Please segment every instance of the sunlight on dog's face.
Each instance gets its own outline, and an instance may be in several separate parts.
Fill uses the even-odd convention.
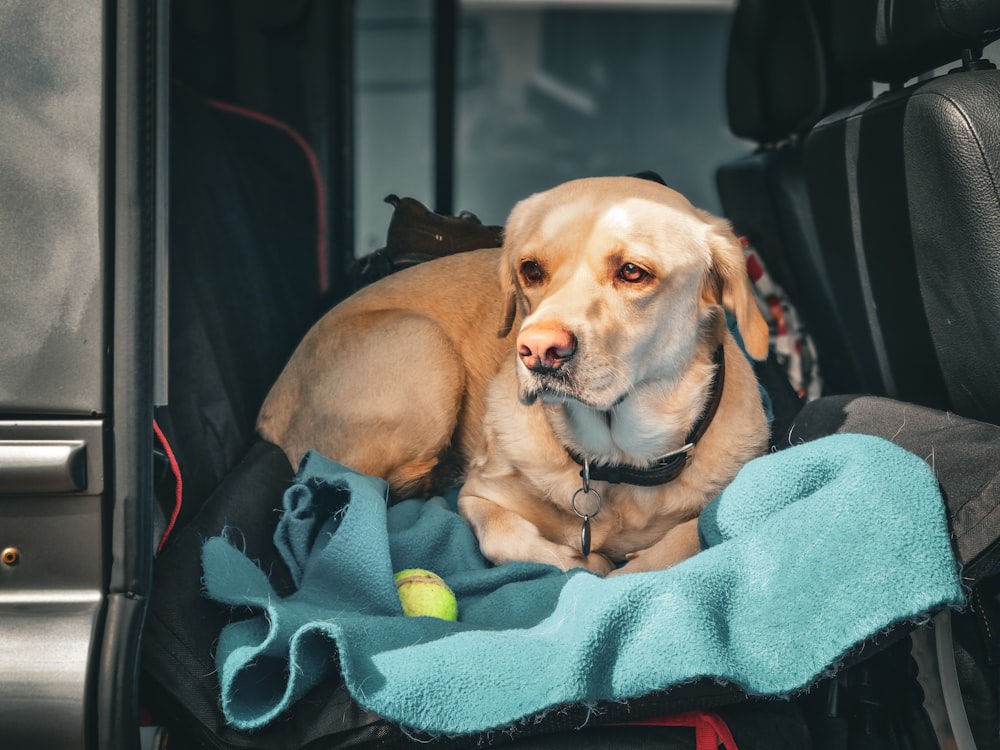
[[[508,224],[504,258],[523,318],[517,340],[519,390],[522,403],[576,401],[605,412],[647,381],[674,383],[686,369],[710,315],[700,294],[712,264],[705,220],[686,200],[669,189],[651,183],[624,190],[585,194],[562,188],[535,195],[515,207]]]

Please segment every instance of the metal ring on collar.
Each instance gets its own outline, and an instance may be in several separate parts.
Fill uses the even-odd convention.
[[[603,506],[603,500],[599,492],[593,488],[584,489],[580,488],[575,491],[571,500],[571,505],[574,512],[578,517],[586,519],[597,517]],[[577,506],[577,499],[580,494],[589,495],[593,495],[596,499],[596,508],[593,512],[587,513],[582,512]]]

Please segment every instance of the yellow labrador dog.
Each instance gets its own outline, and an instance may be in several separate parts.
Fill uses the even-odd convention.
[[[768,330],[752,295],[740,243],[726,223],[694,207],[676,191],[645,179],[619,177],[576,180],[527,198],[513,209],[506,227],[504,247],[451,256],[402,271],[358,292],[331,310],[305,337],[265,401],[257,423],[260,435],[282,447],[294,464],[310,448],[360,471],[386,478],[395,497],[425,493],[465,475],[458,507],[475,531],[484,555],[493,562],[534,561],[610,574],[666,568],[698,552],[697,516],[746,461],[765,451],[769,430],[753,370],[725,324],[725,309],[735,316],[748,353],[759,360],[768,354]]]

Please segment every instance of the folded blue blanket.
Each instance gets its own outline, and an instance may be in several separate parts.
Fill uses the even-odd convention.
[[[411,500],[387,509],[384,483],[348,470],[314,453],[305,457],[296,482],[286,493],[275,541],[299,588],[285,599],[273,592],[266,575],[225,537],[210,538],[203,547],[204,587],[211,598],[253,612],[251,617],[225,626],[216,649],[223,711],[231,725],[248,731],[271,721],[321,680],[335,678],[339,668],[353,697],[365,708],[408,727],[432,733],[458,734],[502,728],[551,707],[569,703],[627,699],[706,676],[739,685],[752,694],[786,696],[812,684],[854,646],[896,623],[963,603],[963,590],[951,550],[944,508],[933,473],[921,459],[882,439],[857,435],[835,435],[750,462],[703,514],[699,530],[709,549],[669,570],[604,579],[581,570],[565,573],[541,564],[488,565],[455,506],[455,497]],[[403,617],[392,572],[413,566],[442,574],[459,598],[459,622]]]

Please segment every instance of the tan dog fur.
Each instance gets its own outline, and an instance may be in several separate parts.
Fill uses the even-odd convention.
[[[698,551],[697,516],[745,462],[766,450],[768,430],[752,368],[725,326],[723,307],[735,315],[748,353],[759,360],[767,356],[768,330],[753,298],[740,245],[727,223],[695,208],[679,194],[654,182],[625,177],[576,180],[530,197],[515,206],[506,227],[504,248],[454,255],[403,271],[364,289],[335,307],[306,335],[265,402],[258,421],[259,434],[282,447],[294,464],[311,448],[362,472],[386,478],[395,497],[426,493],[452,478],[450,464],[466,474],[458,506],[474,529],[484,555],[497,564],[520,559],[613,574],[669,567]],[[724,387],[716,414],[677,480],[653,488],[594,482],[604,508],[592,519],[592,552],[584,558],[580,550],[581,521],[570,504],[581,483],[580,468],[566,449],[600,462],[645,466],[681,445],[708,403],[715,351],[721,342],[725,358]],[[529,370],[534,348],[556,358],[548,369]]]

